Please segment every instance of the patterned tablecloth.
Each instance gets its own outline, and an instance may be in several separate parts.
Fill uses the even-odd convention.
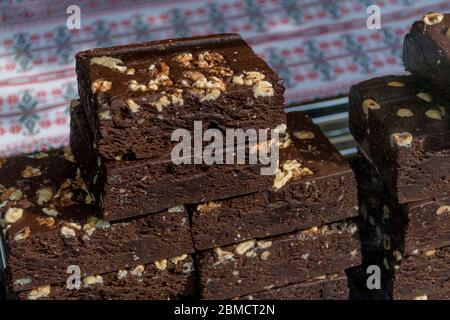
[[[450,0],[343,0],[339,1],[319,0],[223,0],[123,1],[117,0],[41,1],[0,0],[0,154],[8,154],[39,149],[46,149],[67,143],[69,130],[68,102],[78,96],[74,68],[74,53],[83,49],[174,37],[226,32],[239,32],[268,63],[285,79],[287,103],[298,103],[331,96],[345,94],[353,83],[377,75],[403,72],[401,57],[402,40],[411,23],[425,13],[431,11],[449,11]],[[370,30],[366,27],[367,7],[374,2],[381,8],[382,30]],[[69,30],[66,26],[66,7],[76,3],[81,9],[81,30]]]

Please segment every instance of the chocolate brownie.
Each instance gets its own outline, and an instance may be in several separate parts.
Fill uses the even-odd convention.
[[[405,37],[403,51],[403,60],[406,67],[412,74],[420,78],[424,84],[426,84],[436,93],[450,99],[450,42],[448,41],[450,34],[450,14],[432,13],[423,16],[422,21],[416,21],[413,25],[410,31]]]
[[[198,264],[200,279],[200,294],[203,299],[226,299],[246,295],[273,288],[301,282],[317,277],[342,271],[350,267],[360,264],[360,244],[357,234],[357,225],[352,222],[341,222],[334,224],[312,228],[308,230],[260,240],[252,239],[233,246],[221,247],[199,253]]]
[[[280,149],[280,166],[279,173],[282,183],[265,191],[218,201],[205,203],[194,206],[191,224],[195,248],[201,250],[231,244],[254,238],[263,238],[291,232],[341,220],[358,215],[358,209],[356,181],[352,170],[347,162],[332,145],[317,126],[304,113],[294,112],[287,115],[287,129],[289,145],[284,149]],[[298,167],[290,179],[283,179],[291,170],[285,170],[284,166],[295,163]]]
[[[196,296],[196,287],[193,260],[191,256],[185,254],[180,256],[169,259],[165,259],[148,264],[120,270],[99,275],[91,275],[80,279],[79,285],[78,289],[74,288],[75,282],[44,285],[28,291],[16,292],[9,292],[8,299],[35,300],[148,300],[168,300],[192,297]],[[68,284],[72,285],[70,290]]]
[[[393,300],[417,299],[428,299],[432,300],[437,299],[446,299],[450,298],[450,247],[444,247],[444,248],[425,251],[421,251],[414,255],[407,256],[398,261],[390,260],[390,269],[393,273],[392,296]]]
[[[450,225],[450,198],[448,197],[436,200],[432,199],[425,200],[400,204],[395,200],[389,192],[389,189],[379,182],[379,175],[376,170],[372,167],[368,161],[361,157],[357,165],[354,166],[360,189],[360,200],[361,214],[365,220],[368,227],[374,229],[376,233],[382,232],[390,236],[390,240],[385,241],[395,241],[402,252],[410,254],[418,250],[427,250],[450,245],[450,236],[448,232]]]
[[[186,129],[193,133],[193,123],[197,120],[202,121],[203,129],[214,128],[224,132],[226,128],[257,129],[273,128],[285,122],[285,114],[283,113],[284,89],[283,83],[264,61],[258,57],[238,34],[220,34],[208,36],[158,41],[107,48],[100,48],[78,53],[76,59],[79,94],[100,155],[105,158],[114,159],[123,157],[141,159],[146,158],[159,159],[170,154],[176,142],[171,141],[171,135],[175,129]]]
[[[447,250],[435,249],[447,246],[449,242],[448,231],[448,209],[445,204],[448,200],[431,200],[402,204],[397,202],[378,178],[377,172],[363,157],[355,161],[355,171],[359,186],[361,219],[360,233],[361,237],[363,262],[359,270],[353,270],[349,274],[349,280],[351,291],[351,296],[361,299],[408,299],[430,297],[436,298],[443,297],[449,292],[448,288],[449,279],[447,270],[449,266]],[[369,276],[366,272],[367,268],[372,265],[380,266],[381,271],[381,290],[368,290],[366,281]]]
[[[0,197],[2,204],[0,211],[1,222],[4,232],[7,266],[10,272],[13,289],[19,291],[33,288],[42,285],[64,281],[67,277],[66,271],[69,265],[78,265],[83,276],[108,272],[143,264],[169,257],[193,252],[193,248],[187,213],[182,206],[132,220],[113,223],[95,217],[95,211],[91,203],[92,199],[86,191],[86,187],[79,174],[70,153],[59,150],[48,153],[40,153],[29,156],[18,156],[2,159],[0,170]]]
[[[98,154],[98,150],[89,133],[87,122],[80,104],[74,103],[71,108],[71,144],[74,155],[80,166],[81,172],[104,217],[112,221],[119,220],[159,211],[182,204],[196,203],[246,194],[266,189],[273,184],[274,175],[261,175],[261,169],[268,166],[260,164],[249,164],[250,153],[246,152],[246,164],[174,164],[170,157],[158,160],[104,160]]]
[[[240,297],[241,300],[348,300],[349,296],[349,289],[347,283],[347,278],[344,272],[342,272],[337,274],[321,276],[314,279],[299,283],[285,286],[280,288],[274,288],[267,290]]]
[[[447,120],[448,103],[424,91],[417,83],[416,79],[411,76],[387,76],[366,81],[352,87],[350,94],[350,130],[362,151],[378,171],[382,180],[400,203],[450,196],[450,166],[450,130]]]

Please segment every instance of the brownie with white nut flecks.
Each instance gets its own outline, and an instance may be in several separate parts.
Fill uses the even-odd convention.
[[[77,280],[73,277],[67,282],[43,285],[26,291],[17,292],[9,292],[8,299],[33,300],[155,300],[162,300],[185,299],[195,297],[196,293],[196,287],[193,258],[189,254],[184,254],[179,256],[161,260],[151,263],[138,265],[134,267],[121,269],[117,271],[87,276]]]
[[[68,276],[66,272],[69,265],[78,265],[82,276],[104,273],[193,252],[187,212],[183,206],[178,207],[136,219],[114,223],[98,218],[90,196],[68,149],[17,157],[2,158],[0,168],[0,195],[1,203],[0,214],[6,253],[7,270],[13,291],[22,291],[42,285],[64,281]]]
[[[365,158],[361,157],[353,162],[359,187],[361,220],[360,228],[363,262],[361,268],[353,270],[349,273],[350,283],[352,287],[352,296],[365,299],[409,299],[426,296],[436,299],[443,297],[449,293],[450,279],[446,271],[449,266],[448,249],[440,250],[450,245],[450,236],[448,232],[450,219],[449,215],[450,211],[449,198],[435,200],[431,199],[401,204],[395,201],[386,187],[381,182],[376,171]],[[374,265],[380,267],[382,283],[380,290],[368,290],[366,271],[369,267]]]
[[[415,76],[420,78],[423,84],[427,85],[431,91],[450,99],[450,43],[449,39],[450,35],[450,14],[440,13],[437,12],[425,14],[420,21],[416,21],[412,26],[410,31],[405,37],[403,49],[403,59],[406,69]]]
[[[228,245],[254,238],[264,238],[334,222],[349,218],[358,215],[358,206],[356,181],[351,167],[309,117],[301,112],[287,113],[287,124],[288,146],[280,150],[279,170],[275,178],[274,184],[266,190],[252,194],[199,204],[192,207],[192,219],[191,223],[194,245],[197,250],[204,250],[219,246]]]
[[[232,246],[218,247],[198,253],[198,262],[200,290],[200,297],[206,299],[226,299],[302,282],[327,274],[338,273],[361,263],[360,244],[356,222],[349,220],[270,238],[248,240]]]
[[[198,120],[203,122],[203,130],[214,128],[224,132],[226,128],[257,129],[273,128],[285,122],[285,116],[283,112],[284,96],[284,86],[282,81],[262,59],[258,57],[242,38],[236,34],[219,34],[213,35],[157,41],[107,48],[99,48],[81,52],[76,55],[79,94],[96,144],[101,156],[107,159],[140,159],[147,158],[158,159],[169,154],[176,143],[170,139],[174,129],[186,129],[193,133],[193,123]]]
[[[382,180],[400,203],[450,196],[450,138],[450,129],[448,119],[449,103],[430,93],[423,88],[417,79],[412,76],[386,76],[365,81],[353,86],[350,91],[349,120],[350,130],[364,155],[378,171]]]

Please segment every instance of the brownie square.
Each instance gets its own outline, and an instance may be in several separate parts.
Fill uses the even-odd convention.
[[[410,31],[405,37],[403,49],[403,59],[406,69],[411,72],[414,76],[418,77],[433,91],[438,94],[450,99],[450,44],[449,40],[450,32],[450,14],[432,13],[423,16],[422,20],[414,23]]]
[[[441,199],[431,199],[401,204],[398,203],[389,192],[389,189],[380,182],[379,175],[366,159],[361,157],[355,165],[355,169],[360,191],[360,204],[361,214],[366,223],[379,234],[384,233],[388,235],[390,239],[385,241],[392,241],[397,243],[393,245],[401,248],[401,252],[405,254],[411,254],[420,250],[429,250],[450,245],[450,236],[448,232],[450,225],[450,198],[446,197]]]
[[[287,130],[290,143],[286,148],[280,150],[280,172],[286,163],[298,162],[300,174],[294,176],[278,188],[274,186],[265,191],[218,201],[213,201],[193,206],[192,222],[191,224],[194,244],[197,250],[204,250],[219,246],[228,245],[255,238],[264,238],[334,222],[356,216],[358,212],[358,205],[356,183],[353,172],[350,166],[308,116],[300,112],[294,112],[287,115]]]
[[[268,166],[260,163],[254,164],[249,164],[250,148],[246,152],[246,164],[174,164],[170,157],[157,160],[144,159],[140,160],[108,160],[101,157],[89,131],[87,122],[80,104],[73,103],[71,107],[71,135],[70,142],[74,156],[80,167],[81,173],[96,203],[100,210],[99,214],[106,219],[113,221],[125,219],[159,211],[183,204],[196,203],[247,194],[267,189],[273,184],[274,175],[261,175],[261,169]]]
[[[285,286],[280,288],[275,288],[263,291],[240,297],[241,300],[348,300],[349,296],[349,290],[347,282],[347,278],[344,272],[336,274],[322,276],[303,282]]]
[[[357,225],[353,222],[342,222],[334,224],[313,228],[303,231],[260,240],[254,239],[245,241],[233,246],[219,247],[199,253],[198,264],[200,279],[200,297],[206,299],[228,299],[237,296],[241,296],[305,281],[326,274],[332,274],[360,264],[360,244],[357,234]]]
[[[169,259],[165,259],[144,265],[138,265],[132,268],[124,269],[99,275],[92,275],[81,278],[79,289],[73,288],[69,289],[66,283],[51,284],[40,286],[31,290],[19,292],[9,292],[8,299],[32,300],[163,300],[184,299],[196,296],[196,287],[193,260],[191,256],[185,254],[180,256]]]
[[[449,263],[448,246],[449,240],[448,231],[449,211],[447,207],[448,198],[399,204],[380,181],[376,171],[363,157],[355,161],[355,170],[360,192],[360,209],[362,218],[360,228],[363,262],[361,267],[351,271],[348,276],[352,293],[351,296],[360,299],[442,299],[448,295],[450,279],[448,272]],[[380,290],[368,290],[366,283],[368,277],[367,268],[373,265],[380,267],[382,281]]]
[[[158,41],[107,48],[102,48],[81,52],[76,55],[76,68],[78,79],[79,94],[100,155],[108,159],[128,158],[139,159],[157,159],[168,156],[176,142],[171,141],[171,134],[176,129],[186,129],[192,132],[194,120],[202,120],[203,130],[213,127],[224,132],[226,128],[259,129],[273,128],[285,122],[285,116],[283,112],[284,96],[284,88],[283,83],[264,61],[260,59],[238,34],[220,34],[199,37]]]
[[[361,150],[379,172],[381,180],[388,186],[390,191],[400,203],[416,201],[432,198],[442,198],[450,195],[450,161],[450,131],[447,112],[449,107],[448,103],[425,91],[418,85],[416,79],[410,76],[387,76],[369,80],[353,86],[350,93],[350,129]]]
[[[56,150],[48,153],[40,153],[28,156],[17,156],[3,159],[0,169],[0,195],[1,203],[0,214],[6,253],[6,260],[13,291],[21,291],[34,288],[38,286],[62,282],[68,278],[67,269],[71,264],[79,266],[83,277],[89,275],[109,272],[193,252],[193,248],[187,212],[183,206],[174,208],[136,219],[115,223],[97,218],[92,202],[69,151]]]

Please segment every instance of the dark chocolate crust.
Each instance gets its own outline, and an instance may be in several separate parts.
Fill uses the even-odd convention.
[[[422,21],[416,21],[412,26],[411,30],[405,37],[403,49],[403,59],[406,69],[416,76],[420,78],[424,84],[428,85],[430,89],[438,94],[450,99],[450,47],[447,33],[450,26],[450,14],[444,14],[444,18],[440,23],[433,25],[427,25]]]
[[[181,299],[196,296],[196,287],[193,262],[192,257],[186,254],[176,258],[159,261],[157,264],[152,263],[118,271],[81,279],[80,289],[68,289],[67,284],[57,284],[34,289],[29,291],[16,292],[10,291],[7,299],[34,300],[166,300]]]
[[[101,156],[110,159],[125,155],[139,159],[158,159],[169,155],[175,143],[171,141],[171,134],[176,129],[183,128],[193,131],[193,123],[197,120],[203,121],[203,129],[216,128],[223,131],[227,128],[258,129],[273,128],[286,121],[283,111],[284,97],[284,88],[283,83],[264,61],[258,57],[238,34],[222,34],[209,36],[158,41],[116,47],[95,49],[78,53],[76,57],[76,66],[80,98]],[[256,71],[264,75],[264,80],[271,84],[273,92],[271,96],[255,96],[253,85],[237,84],[233,77],[252,71]],[[201,86],[185,74],[194,71],[200,73],[214,83],[218,81],[223,85],[222,91],[217,98],[204,100],[205,95],[199,93]],[[145,84],[157,78],[161,63],[165,63],[168,68],[163,74],[171,79],[169,84],[158,84],[158,88],[143,92],[130,90],[129,83],[133,80],[140,84]],[[94,63],[92,58],[110,57],[121,60],[120,65],[128,71],[133,68],[132,74]],[[111,89],[93,93],[92,86],[98,79],[111,82]],[[159,98],[166,97],[170,98],[173,93],[177,96],[177,101],[164,106],[160,111],[154,104]],[[191,54],[193,59],[185,64],[175,60],[180,54]],[[216,55],[213,60],[197,64],[200,55]],[[133,112],[129,107],[128,99],[131,99],[140,106],[140,110]],[[157,66],[149,70],[150,65]],[[217,58],[218,53],[223,58]]]
[[[450,130],[447,119],[448,103],[441,100],[436,95],[430,96],[424,89],[417,85],[417,80],[410,76],[387,76],[366,81],[352,87],[350,94],[350,129],[355,139],[366,156],[377,169],[382,180],[400,203],[450,196],[450,178],[447,174],[450,170]],[[365,113],[363,105],[371,100],[377,104]]]
[[[275,288],[252,294],[240,297],[241,300],[348,300],[349,296],[349,290],[345,273],[337,274],[319,277],[315,279],[299,283],[286,286],[279,288]]]
[[[332,274],[360,264],[360,243],[356,234],[357,228],[354,223],[343,222],[335,224],[257,241],[251,240],[232,246],[217,248],[199,253],[200,296],[205,299],[225,299],[240,296],[304,281],[326,274]]]
[[[272,188],[261,192],[200,205],[193,207],[192,224],[193,241],[197,250],[204,250],[219,246],[228,245],[254,238],[264,238],[338,221],[358,215],[358,208],[356,184],[352,169],[315,124],[304,114],[300,112],[287,114],[288,133],[292,142],[287,148],[280,150],[280,165],[289,160],[297,160],[305,167],[311,170],[312,174],[305,175],[291,179],[286,185],[279,189]],[[298,139],[298,132],[309,132],[313,134],[309,139]]]
[[[46,154],[37,154],[32,157],[22,156],[7,158],[0,170],[0,179],[5,187],[0,194],[5,203],[0,210],[5,230],[6,258],[13,289],[17,291],[26,290],[40,285],[64,281],[67,277],[66,269],[71,265],[79,265],[82,276],[109,272],[170,257],[193,252],[187,212],[183,206],[128,221],[113,223],[95,218],[95,211],[86,192],[86,187],[76,172],[76,166],[64,157],[63,152],[59,150]],[[21,191],[21,199],[8,197],[11,191],[16,189]],[[6,218],[15,211],[21,214],[15,222]],[[48,199],[44,199],[41,191],[45,188],[52,191]],[[39,175],[28,177],[31,172],[30,168],[39,169]]]

